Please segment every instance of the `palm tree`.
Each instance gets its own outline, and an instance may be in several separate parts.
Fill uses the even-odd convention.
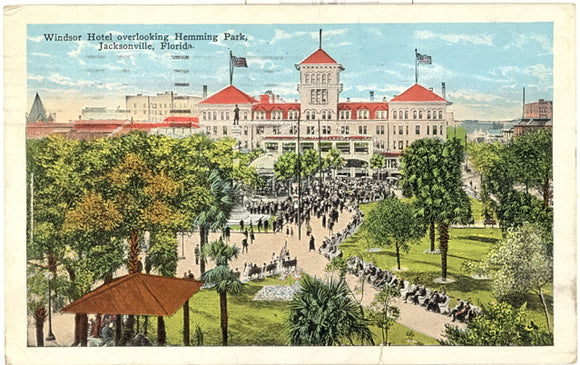
[[[168,234],[161,234],[153,234],[151,238],[151,244],[146,259],[146,266],[155,268],[161,276],[175,277],[177,269],[178,256],[176,247],[177,243],[174,237]],[[166,341],[166,330],[163,316],[157,316],[157,341],[159,345],[164,345]],[[184,322],[184,330],[189,324]]]
[[[422,139],[415,142],[404,151],[401,162],[403,175],[402,183],[404,194],[408,196],[415,196],[419,216],[423,217],[429,226],[429,234],[431,245],[431,251],[434,251],[435,231],[436,222],[439,230],[442,272],[442,278],[446,281],[447,273],[447,255],[449,236],[449,225],[457,221],[468,222],[471,216],[469,199],[462,189],[461,172],[461,162],[463,158],[463,149],[458,139],[451,139],[445,142],[438,139]]]
[[[201,252],[202,260],[209,258],[215,262],[216,266],[212,269],[203,273],[201,278],[208,286],[212,286],[219,293],[220,305],[220,317],[222,336],[222,342],[223,346],[228,346],[228,324],[227,301],[227,294],[240,294],[243,285],[236,274],[230,269],[228,264],[233,258],[237,258],[241,250],[236,246],[225,244],[221,239],[203,246]]]
[[[239,185],[229,180],[223,179],[218,170],[212,170],[208,178],[210,196],[208,202],[195,219],[195,225],[199,227],[200,235],[200,250],[203,251],[203,248],[208,241],[209,231],[212,230],[221,229],[226,223],[236,202],[240,190]],[[203,275],[205,271],[205,259],[200,260],[200,271]]]
[[[330,280],[326,282],[304,275],[301,281],[301,290],[296,293],[290,304],[290,313],[287,323],[291,345],[312,345],[317,346],[340,345],[347,339],[351,345],[355,345],[353,340],[360,339],[362,343],[375,344],[361,306],[354,301],[350,294],[350,290],[344,280]]]

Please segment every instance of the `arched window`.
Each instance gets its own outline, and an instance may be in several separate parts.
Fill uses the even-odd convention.
[[[393,111],[393,119],[397,119],[397,111]]]
[[[230,113],[228,112],[226,112],[226,120],[230,120]]]
[[[443,119],[442,111],[440,109],[439,112],[439,119]]]
[[[213,112],[212,115],[212,119],[215,120],[217,119],[217,112]]]
[[[206,120],[207,118],[206,112],[203,112],[202,116],[203,120]]]
[[[243,119],[246,120],[247,120],[248,116],[248,113],[246,112],[244,112]]]
[[[306,74],[305,77],[305,83],[308,83],[306,84],[310,83],[310,74]]]
[[[429,109],[427,112],[427,119],[431,119],[431,112]]]
[[[408,112],[409,111],[405,110],[404,117],[407,121],[408,118]]]
[[[319,83],[321,82],[321,77],[320,73],[317,73],[316,76],[316,82]]]
[[[419,119],[423,119],[423,111],[421,110],[419,110]]]
[[[399,111],[399,119],[403,119],[403,111]]]
[[[416,120],[417,118],[417,111],[415,110],[413,110],[413,119]]]
[[[326,77],[327,75],[326,74],[322,74],[322,83],[326,83],[327,81],[326,82]]]
[[[224,111],[220,112],[220,120],[224,120],[224,112],[222,112]]]
[[[329,72],[327,75],[327,82],[330,83],[331,81],[331,75]]]

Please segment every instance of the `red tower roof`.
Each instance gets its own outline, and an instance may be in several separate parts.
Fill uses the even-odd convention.
[[[256,103],[259,101],[240,90],[232,85],[230,85],[215,94],[209,97],[199,104],[237,104]]]
[[[299,65],[306,64],[339,64],[323,50],[320,48],[304,59],[304,60],[300,62],[296,65],[297,69]],[[342,65],[341,67],[340,65],[341,69],[343,69]]]
[[[415,84],[405,91],[391,100],[391,102],[423,102],[442,101],[446,101],[446,100],[429,90],[419,84]]]

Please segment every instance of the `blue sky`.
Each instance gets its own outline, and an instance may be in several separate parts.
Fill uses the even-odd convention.
[[[432,57],[432,65],[419,65],[419,83],[441,94],[441,81],[446,83],[447,99],[453,103],[449,110],[454,112],[455,119],[505,120],[521,117],[522,87],[526,87],[526,101],[553,100],[553,23],[415,23],[405,24],[242,25],[238,24],[204,25],[143,25],[91,24],[27,25],[27,82],[29,106],[38,91],[48,111],[57,112],[57,122],[77,118],[83,106],[124,107],[124,96],[139,93],[149,95],[169,91],[187,95],[202,95],[202,85],[207,85],[210,96],[229,84],[228,57],[230,50],[238,57],[246,57],[249,68],[235,68],[233,84],[253,97],[270,90],[290,102],[298,97],[297,87],[299,73],[294,66],[318,48],[319,28],[323,29],[322,48],[346,69],[341,74],[343,89],[340,100],[368,100],[370,90],[374,91],[375,100],[390,99],[414,84],[415,72],[414,50]],[[155,50],[99,50],[99,41],[88,41],[88,32],[100,34],[111,34],[117,43],[140,43],[131,41],[118,41],[117,36],[154,33],[169,35],[169,43],[181,43],[174,40],[175,33],[192,34],[218,34],[218,41],[186,41],[195,47],[188,50],[161,50],[161,41],[149,41]],[[74,41],[46,41],[44,34],[79,35],[82,39]],[[245,34],[247,41],[232,41],[224,40],[224,33]],[[190,59],[174,59],[174,55],[188,55]],[[189,83],[190,87],[177,87],[174,83]]]

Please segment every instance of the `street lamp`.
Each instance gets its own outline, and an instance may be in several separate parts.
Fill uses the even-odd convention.
[[[48,283],[48,293],[49,297],[48,304],[48,323],[49,325],[48,334],[45,340],[49,341],[53,341],[56,339],[52,331],[52,325],[51,318],[52,310],[52,306],[51,301],[52,303],[51,288],[51,281],[53,281],[55,277],[55,275],[53,275],[53,280],[51,280],[50,276],[50,272],[46,274],[46,275]]]

